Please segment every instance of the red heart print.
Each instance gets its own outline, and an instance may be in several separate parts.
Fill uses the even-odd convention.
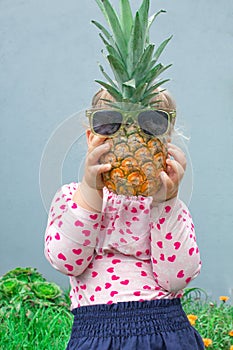
[[[66,261],[67,259],[64,254],[60,253],[58,255],[58,259]]]
[[[110,294],[111,297],[113,297],[117,294],[119,293],[116,291],[112,291]]]
[[[125,281],[121,281],[120,284],[124,285],[128,285],[129,284],[129,280],[123,280]]]
[[[127,243],[127,241],[123,238],[121,238],[120,241],[122,243]]]
[[[91,232],[90,230],[83,230],[82,232],[86,237],[90,236]]]
[[[165,222],[165,218],[161,218],[160,217],[159,222],[161,225]]]
[[[55,238],[56,240],[60,240],[60,234],[58,233],[56,233]]]
[[[85,246],[87,246],[91,244],[91,241],[89,240],[85,240],[83,244]]]
[[[98,274],[98,272],[94,271],[92,273],[92,277],[95,278]]]
[[[142,267],[142,262],[137,262],[136,265],[138,267]]]
[[[160,254],[160,259],[161,261],[165,261],[165,257],[164,254]]]
[[[115,254],[113,253],[108,253],[107,256],[109,258],[114,257]]]
[[[109,289],[112,285],[109,283],[105,283],[105,289]]]
[[[166,206],[165,208],[165,212],[168,213],[170,212],[171,208],[170,206]]]
[[[69,264],[65,264],[64,266],[69,270],[67,271],[71,271],[69,272],[73,271],[74,267],[73,266]]]
[[[62,210],[66,209],[66,205],[61,205],[60,208]]]
[[[103,259],[103,256],[101,255],[97,255],[95,258],[95,260],[99,260]]]
[[[113,259],[112,262],[112,264],[116,264],[121,263],[121,260],[119,259]]]
[[[76,255],[80,255],[82,253],[82,249],[73,249],[72,252]]]
[[[162,249],[163,247],[163,242],[161,241],[157,241],[157,243],[158,247]]]
[[[140,296],[141,294],[141,292],[139,291],[135,291],[133,294],[136,296]]]
[[[137,213],[137,210],[134,206],[131,210],[132,213]]]
[[[98,229],[99,223],[97,223],[93,225],[93,229]]]
[[[176,259],[176,255],[171,255],[173,256],[168,257],[168,261],[170,262],[174,262]]]
[[[113,275],[112,278],[112,280],[116,280],[120,279],[120,277],[115,275]]]
[[[87,287],[85,283],[84,285],[80,285],[80,287],[82,290],[86,290]]]
[[[175,249],[178,250],[180,248],[181,244],[180,242],[175,242],[174,245]]]
[[[76,220],[78,221],[74,221],[76,222],[74,223],[76,227],[84,227],[83,221],[82,223],[80,220]]]
[[[151,290],[151,287],[147,285],[146,285],[142,287],[144,288],[143,289],[147,290]]]
[[[144,271],[141,271],[141,275],[142,277],[146,277],[147,275],[148,274]]]
[[[138,257],[143,254],[142,253],[141,251],[137,251],[136,254],[137,258]]]
[[[156,259],[152,258],[152,260],[153,264],[157,264],[158,263]]]
[[[193,254],[195,249],[193,247],[189,249],[189,255],[192,256]]]
[[[133,233],[130,229],[126,229],[126,233],[131,234]]]
[[[84,259],[79,259],[75,261],[76,264],[80,266],[81,265],[82,265]]]
[[[184,270],[180,270],[177,274],[177,278],[183,278],[184,276]]]
[[[129,228],[131,226],[131,222],[128,222],[127,220],[126,224]]]
[[[98,292],[102,290],[100,286],[97,286],[95,289],[96,292]]]
[[[73,208],[71,209],[77,209],[77,204],[75,203],[73,203],[71,207]]]
[[[90,301],[94,302],[95,298],[93,294],[90,298]]]
[[[135,221],[139,221],[139,218],[135,217],[133,217],[132,220]]]
[[[166,234],[165,238],[168,240],[172,240],[172,233],[170,232]]]
[[[63,224],[63,222],[61,221],[59,221],[58,225],[59,229]]]
[[[90,217],[92,220],[96,220],[98,218],[98,214],[91,214]]]
[[[191,281],[191,277],[190,277],[185,280],[185,281],[187,284]]]
[[[132,239],[136,241],[140,240],[139,239],[139,237],[133,236],[132,235]]]
[[[149,214],[150,210],[149,212],[149,209],[145,209],[147,210],[144,210],[144,214]]]

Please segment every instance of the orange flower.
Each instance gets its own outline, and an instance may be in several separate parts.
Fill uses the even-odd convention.
[[[211,339],[207,338],[203,338],[202,341],[203,339],[204,345],[206,348],[212,345],[212,343],[213,343]]]
[[[219,300],[225,302],[229,300],[229,297],[227,296],[221,296],[220,295]]]
[[[187,317],[191,325],[194,326],[196,321],[198,318],[196,315],[190,314],[188,315],[187,316]]]
[[[230,345],[230,350],[233,350],[233,344],[231,347]]]
[[[232,330],[228,333],[232,338],[233,336],[233,330]]]

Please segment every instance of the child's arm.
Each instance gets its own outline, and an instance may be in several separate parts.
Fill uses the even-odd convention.
[[[193,222],[190,214],[183,202],[176,198],[174,198],[154,208],[154,217],[158,218],[156,222],[154,222],[151,234],[151,249],[153,270],[155,278],[158,284],[164,289],[171,292],[176,292],[186,287],[189,282],[197,276],[201,268],[200,255],[196,240]]]
[[[96,243],[101,214],[88,211],[78,206],[72,199],[72,198],[78,187],[76,183],[68,185],[64,185],[56,194],[52,202],[49,214],[47,227],[45,235],[45,256],[54,268],[67,275],[78,276],[86,269],[92,259]]]

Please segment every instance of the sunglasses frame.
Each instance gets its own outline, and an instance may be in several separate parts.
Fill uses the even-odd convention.
[[[137,130],[147,136],[154,137],[160,137],[164,136],[169,133],[171,124],[172,125],[174,125],[173,120],[175,121],[176,115],[176,110],[166,111],[163,109],[156,109],[150,108],[133,111],[124,111],[117,109],[97,108],[99,109],[94,109],[88,110],[86,111],[86,115],[89,119],[90,127],[93,134],[104,138],[112,138],[118,134],[130,118],[136,118]],[[165,113],[168,117],[168,125],[167,129],[163,134],[159,135],[148,134],[144,132],[142,128],[140,126],[138,121],[138,117],[141,113],[146,111],[152,111],[161,112]],[[95,131],[93,127],[93,118],[96,112],[100,112],[101,111],[113,111],[117,112],[121,114],[123,118],[122,121],[120,128],[114,133],[110,135],[103,135],[96,132]]]

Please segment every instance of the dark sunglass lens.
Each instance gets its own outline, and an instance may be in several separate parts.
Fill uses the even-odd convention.
[[[162,111],[150,110],[152,111],[145,111],[140,113],[138,117],[138,122],[143,132],[149,135],[158,136],[162,135],[167,132],[168,126],[168,114]]]
[[[104,110],[102,111],[98,111],[94,113],[92,120],[92,125],[94,132],[100,135],[106,136],[110,136],[115,133],[120,129],[122,122],[122,116],[120,112],[108,110]]]

